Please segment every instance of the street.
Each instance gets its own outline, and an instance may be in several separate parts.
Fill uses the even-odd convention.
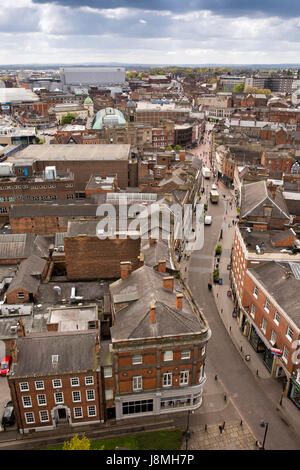
[[[248,368],[231,339],[220,316],[213,293],[208,291],[208,282],[212,282],[212,275],[214,264],[214,254],[215,248],[218,243],[221,229],[224,235],[228,226],[236,216],[235,207],[230,207],[227,201],[233,197],[233,193],[221,183],[218,188],[220,195],[220,200],[218,204],[212,204],[208,202],[208,214],[212,216],[213,221],[211,226],[205,226],[205,239],[203,248],[199,251],[192,252],[188,272],[188,284],[198,304],[203,310],[212,331],[212,336],[208,344],[208,367],[205,371],[219,376],[233,404],[250,427],[257,439],[262,439],[265,430],[260,426],[262,421],[269,423],[266,449],[300,449],[300,439],[280,416],[268,394],[268,389],[271,378],[259,382]],[[209,183],[205,182],[207,197],[209,192],[208,188],[213,182],[212,177]],[[222,252],[222,256],[230,256],[228,247],[227,250]],[[199,154],[199,149],[194,149],[195,154]],[[234,231],[232,231],[231,238],[232,243]],[[204,147],[200,146],[202,153]],[[207,160],[205,166],[209,166]],[[224,290],[229,286],[223,286]],[[295,414],[299,412],[295,408]],[[217,290],[223,288],[218,286]]]

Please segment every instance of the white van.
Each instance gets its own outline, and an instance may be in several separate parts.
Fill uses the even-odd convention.
[[[211,225],[212,221],[212,216],[207,215],[206,217],[205,215],[204,224],[207,225]]]

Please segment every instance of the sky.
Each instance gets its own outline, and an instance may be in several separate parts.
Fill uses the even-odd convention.
[[[187,64],[265,64],[300,63],[300,0],[104,0],[2,0],[0,11],[0,65],[37,63],[44,64],[99,63],[162,64],[176,65]]]

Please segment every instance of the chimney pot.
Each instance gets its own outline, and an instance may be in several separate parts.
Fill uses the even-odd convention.
[[[166,273],[166,260],[159,260],[158,263],[158,271],[162,273]]]
[[[176,308],[182,310],[183,300],[183,295],[182,293],[178,293],[177,295],[176,293]]]
[[[174,289],[174,278],[173,276],[163,277],[163,287],[171,291],[175,290]]]
[[[150,315],[151,323],[154,324],[156,323],[156,306],[155,302],[151,302],[150,305]]]
[[[121,276],[122,279],[125,279],[130,273],[132,269],[132,263],[130,261],[126,261],[124,262],[120,262]]]

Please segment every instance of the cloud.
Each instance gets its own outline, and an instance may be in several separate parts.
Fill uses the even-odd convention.
[[[39,4],[55,3],[60,5],[74,7],[88,6],[94,8],[100,9],[131,8],[137,8],[143,10],[165,10],[177,13],[187,12],[201,10],[209,10],[216,14],[228,16],[259,16],[263,15],[267,16],[294,17],[300,15],[300,4],[299,0],[252,0],[251,2],[242,0],[188,0],[184,1],[180,0],[110,0],[108,3],[107,0],[33,0],[34,3]]]

